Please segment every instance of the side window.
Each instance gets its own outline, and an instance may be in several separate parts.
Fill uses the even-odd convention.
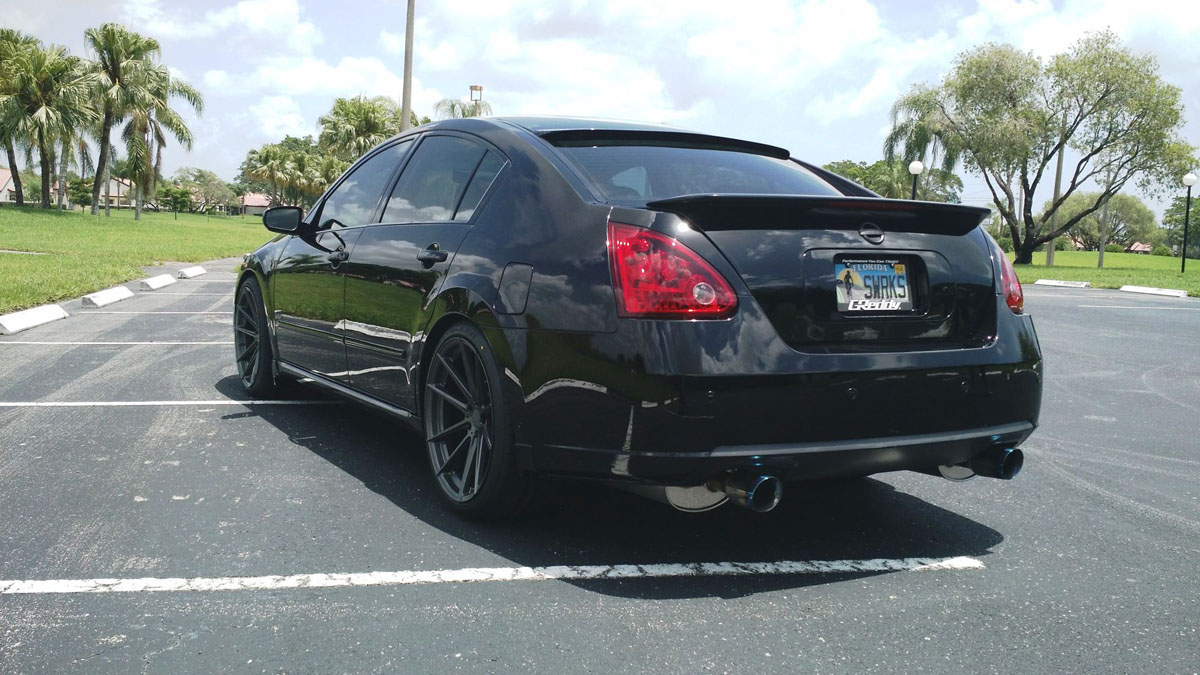
[[[451,221],[468,184],[485,152],[484,148],[475,143],[462,138],[449,136],[432,136],[422,142],[402,174],[390,197],[382,221],[390,223]]]
[[[359,166],[337,186],[325,201],[320,216],[320,228],[328,228],[335,221],[342,226],[347,227],[369,223],[373,215],[389,179],[413,141],[409,140],[391,146],[381,151]]]
[[[505,164],[505,159],[499,154],[489,151],[480,163],[464,194],[460,204],[454,216],[455,221],[465,221],[471,218],[483,197]]]

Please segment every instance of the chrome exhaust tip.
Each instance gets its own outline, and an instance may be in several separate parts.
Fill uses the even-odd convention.
[[[780,502],[783,488],[782,483],[777,477],[768,475],[736,475],[721,479],[715,479],[709,483],[709,489],[724,493],[732,503],[759,513],[764,513],[773,510]]]
[[[1015,448],[996,447],[982,454],[971,460],[968,465],[977,475],[1008,480],[1018,475],[1022,468],[1024,460],[1022,451]]]

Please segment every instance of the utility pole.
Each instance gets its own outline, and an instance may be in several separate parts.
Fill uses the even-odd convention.
[[[1107,241],[1109,226],[1108,213],[1109,215],[1109,197],[1106,197],[1103,205],[1100,226],[1100,239],[1098,255],[1098,268],[1103,268],[1105,249]],[[1105,191],[1107,192],[1111,185],[1111,165],[1106,175],[1106,184]]]
[[[401,131],[409,129],[411,125],[410,121],[412,113],[411,104],[412,69],[413,41],[414,37],[413,33],[415,16],[415,0],[407,0],[407,15],[405,37],[404,64],[403,79]]]
[[[1057,203],[1060,197],[1061,191],[1061,183],[1063,168],[1065,144],[1066,122],[1066,113],[1064,110],[1063,125],[1063,130],[1060,136],[1060,147],[1058,153],[1053,202],[1051,203]],[[1055,244],[1055,238],[1052,237],[1047,243],[1045,266],[1053,266],[1054,262]],[[1055,230],[1057,218],[1057,209],[1051,215],[1049,226],[1051,233]]]

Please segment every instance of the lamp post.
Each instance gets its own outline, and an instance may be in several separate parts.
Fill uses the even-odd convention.
[[[470,94],[469,98],[472,104],[472,108],[473,116],[479,116],[480,108],[480,104],[483,99],[483,85],[469,85]]]
[[[1190,208],[1191,192],[1192,186],[1197,183],[1197,177],[1195,173],[1189,172],[1183,178],[1183,183],[1187,188],[1187,194],[1185,204],[1185,222],[1181,262],[1181,274],[1185,272],[1186,266],[1188,239],[1188,231],[1190,215]]]
[[[912,174],[912,184],[911,199],[916,201],[917,193],[917,186],[918,178],[925,168],[923,163],[919,160],[913,160],[908,166],[909,173]]]

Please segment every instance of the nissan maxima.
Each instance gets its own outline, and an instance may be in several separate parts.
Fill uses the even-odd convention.
[[[1013,266],[981,226],[988,209],[886,198],[769,145],[663,127],[586,119],[516,117],[444,121],[411,129],[377,146],[354,164],[307,212],[289,205],[269,209],[262,222],[278,236],[245,258],[235,297],[235,357],[240,380],[251,396],[268,397],[283,377],[300,378],[406,422],[423,437],[432,477],[450,508],[470,518],[503,518],[525,505],[533,481],[542,477],[588,478],[619,484],[693,512],[731,502],[762,512],[776,506],[786,484],[909,469],[960,481],[975,475],[1011,479],[1024,461],[1018,447],[1038,424],[1042,385],[1042,353]]]

